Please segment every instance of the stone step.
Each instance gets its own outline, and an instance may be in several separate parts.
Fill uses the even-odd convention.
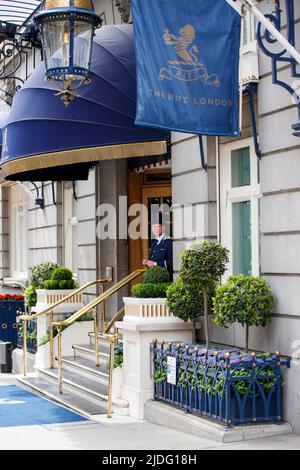
[[[103,335],[99,333],[98,336],[98,340],[99,350],[107,353],[108,355],[110,347],[110,343],[108,339],[103,336]],[[88,334],[90,341],[90,345],[94,345],[94,342],[95,336],[94,332],[93,332],[88,333]]]
[[[37,393],[51,401],[66,407],[76,412],[81,415],[88,417],[95,415],[103,414],[107,414],[107,407],[104,401],[97,405],[89,400],[77,395],[67,388],[62,395],[59,393],[57,384],[53,380],[46,377],[36,376],[32,376],[24,377],[20,376],[17,379],[19,385],[28,390]]]
[[[83,396],[88,397],[97,401],[102,400],[107,400],[108,388],[107,384],[100,380],[96,382],[95,380],[89,379],[81,374],[80,372],[76,371],[63,370],[63,386],[74,391],[74,393],[78,393]],[[36,369],[36,370],[40,376],[45,377],[45,376],[49,379],[51,379],[58,384],[58,369]]]
[[[105,346],[109,348],[110,341],[101,333],[99,333],[98,336],[99,342],[102,342],[104,345]],[[91,339],[94,341],[95,334],[93,333],[95,332],[89,332],[88,335],[90,338]],[[119,334],[119,341],[122,342],[122,334]]]
[[[144,415],[145,420],[153,424],[164,426],[170,429],[179,430],[184,433],[202,438],[210,439],[225,443],[242,442],[242,441],[291,434],[293,431],[289,423],[277,424],[267,423],[246,425],[242,425],[230,428],[216,422],[187,413],[183,410],[179,409],[158,401],[150,400],[145,404]]]
[[[63,370],[68,370],[82,374],[89,378],[96,380],[99,379],[107,382],[108,378],[108,370],[106,364],[100,363],[99,367],[95,366],[95,357],[88,358],[82,357],[78,357],[74,358],[73,356],[62,357]]]
[[[83,357],[90,359],[94,359],[95,357],[95,352],[94,345],[88,344],[74,344],[72,347],[74,351],[74,357],[77,358],[78,356]],[[106,364],[109,359],[109,354],[110,353],[99,350],[99,357],[100,361],[104,364]]]
[[[91,402],[98,407],[103,407],[103,402],[107,402],[108,398],[108,383],[104,382],[102,378],[95,381],[95,379],[90,379],[86,377],[79,371],[73,371],[63,370],[63,393],[71,391],[74,394]],[[36,368],[36,371],[39,376],[44,379],[51,380],[55,385],[58,391],[58,369],[40,369]],[[112,410],[115,414],[122,415],[128,415],[128,401],[118,398],[112,400]]]

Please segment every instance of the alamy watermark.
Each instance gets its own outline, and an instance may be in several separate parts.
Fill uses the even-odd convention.
[[[120,196],[117,205],[105,203],[100,204],[97,209],[96,214],[97,223],[96,230],[97,237],[101,240],[124,240],[128,238],[132,240],[143,239],[148,239],[151,234],[151,225],[161,223],[164,227],[166,235],[172,236],[176,239],[196,239],[203,231],[204,223],[205,223],[207,208],[204,204],[181,204],[169,205],[165,203],[161,204],[154,203],[147,206],[143,204],[135,204],[128,206],[128,200],[127,196]]]

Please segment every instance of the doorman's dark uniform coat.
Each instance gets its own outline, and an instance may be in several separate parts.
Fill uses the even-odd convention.
[[[173,274],[173,239],[166,236],[160,241],[156,240],[155,239],[151,247],[150,255],[149,260],[156,262],[158,266],[166,268],[169,272],[171,277]]]

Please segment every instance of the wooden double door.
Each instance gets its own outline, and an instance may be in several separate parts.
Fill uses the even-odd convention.
[[[128,191],[129,215],[131,206],[137,208],[136,204],[142,204],[142,214],[136,212],[134,216],[129,216],[129,225],[135,217],[140,217],[140,221],[141,225],[139,229],[141,236],[136,239],[129,237],[129,271],[131,272],[137,269],[141,268],[143,259],[148,258],[153,240],[153,236],[151,228],[153,223],[157,218],[158,212],[162,213],[167,235],[172,236],[172,216],[171,212],[172,200],[172,190],[170,173],[166,172],[161,172],[157,178],[157,182],[154,178],[146,178],[145,174],[129,173],[128,178]]]

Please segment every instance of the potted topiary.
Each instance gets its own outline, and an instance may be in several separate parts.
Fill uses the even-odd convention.
[[[213,310],[215,315],[214,322],[222,327],[226,327],[236,322],[242,324],[245,329],[245,351],[248,352],[249,348],[249,329],[251,326],[264,327],[270,322],[271,316],[274,310],[276,299],[272,293],[269,284],[265,279],[249,276],[240,275],[230,277],[224,285],[218,287],[213,302]]]
[[[204,297],[202,289],[195,285],[183,281],[182,277],[178,276],[175,280],[167,289],[167,305],[174,316],[181,319],[185,322],[193,321],[193,342],[196,343],[196,323],[199,318],[204,315]],[[209,301],[208,309],[210,313],[212,304],[211,299],[215,290],[215,284],[211,284],[208,297]]]
[[[201,244],[195,244],[189,249],[182,254],[180,265],[180,275],[183,282],[192,292],[196,292],[196,290],[202,291],[203,297],[203,304],[206,347],[208,350],[210,341],[209,336],[209,330],[208,326],[209,322],[209,299],[211,298],[211,294],[214,290],[215,284],[226,271],[226,267],[229,260],[227,248],[215,242],[205,242]],[[186,309],[189,310],[189,303],[187,299],[186,304]],[[191,301],[191,296],[189,296],[189,301]]]
[[[36,309],[40,310],[47,307],[49,305],[53,304],[71,293],[77,286],[77,284],[73,278],[73,274],[71,270],[61,266],[57,266],[51,273],[50,277],[42,282],[41,288],[37,289],[37,298]],[[61,313],[73,311],[80,308],[83,305],[82,294],[77,294],[74,299],[55,308],[53,313]]]
[[[154,266],[144,273],[142,282],[133,286],[132,291],[134,297],[127,297],[123,299],[125,307],[125,315],[137,318],[162,318],[172,316],[166,304],[167,289],[170,284],[169,274],[166,268]]]
[[[36,290],[42,288],[44,281],[51,278],[52,273],[59,265],[50,261],[46,261],[39,264],[31,268],[30,269],[31,273],[30,278],[30,282],[28,287],[25,291],[25,297],[26,305],[31,308],[35,306],[37,302],[37,294]]]

